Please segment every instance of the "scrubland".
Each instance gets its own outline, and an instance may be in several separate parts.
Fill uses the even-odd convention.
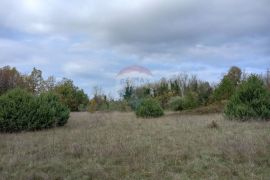
[[[162,118],[146,119],[138,118],[132,113],[109,112],[111,113],[72,113],[68,122],[65,126],[42,131],[7,134],[0,134],[0,179],[156,179],[269,179],[270,175],[270,122],[257,122],[253,121],[243,122],[225,120],[221,114],[199,115],[191,115],[168,112]]]

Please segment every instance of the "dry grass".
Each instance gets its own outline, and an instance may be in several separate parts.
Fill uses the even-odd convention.
[[[94,114],[82,113],[73,113],[69,122],[65,127],[45,131],[14,134],[0,134],[0,179],[156,179],[269,179],[270,175],[270,122],[249,122],[243,123],[224,120],[222,116],[218,114],[196,116],[192,115],[167,114],[165,117],[156,119],[137,119],[133,113],[118,113],[98,113]],[[213,121],[217,124],[219,128],[209,128]]]

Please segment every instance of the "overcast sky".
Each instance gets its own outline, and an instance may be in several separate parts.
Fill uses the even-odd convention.
[[[199,78],[215,82],[233,65],[239,66],[246,71],[260,73],[265,71],[270,65],[270,0],[139,0],[73,0],[69,1],[59,0],[0,0],[0,66],[8,65],[17,67],[22,73],[29,73],[34,66],[43,71],[44,76],[53,75],[58,78],[65,77],[73,79],[75,83],[90,94],[93,86],[102,86],[107,93],[115,94],[120,81],[116,77],[119,71],[127,66],[139,65],[149,69],[153,75],[154,79],[171,76],[179,73],[186,72],[197,74]]]

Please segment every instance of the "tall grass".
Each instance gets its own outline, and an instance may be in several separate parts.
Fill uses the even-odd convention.
[[[149,119],[137,119],[133,113],[115,113],[72,113],[68,124],[63,127],[37,132],[30,132],[15,134],[0,134],[0,179],[266,179],[270,177],[270,138],[269,134],[270,122],[247,122],[243,123],[224,120],[220,114],[204,115],[181,115],[173,113],[167,113],[163,118]],[[218,124],[218,128],[208,128],[212,121]]]

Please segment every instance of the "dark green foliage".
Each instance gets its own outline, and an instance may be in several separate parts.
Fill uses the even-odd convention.
[[[229,69],[228,73],[224,76],[222,80],[218,86],[215,90],[212,97],[212,101],[217,101],[228,100],[234,93],[237,87],[240,83],[241,81],[242,73],[241,69],[235,66],[234,66]]]
[[[161,107],[157,101],[151,98],[146,98],[148,99],[145,99],[141,102],[136,111],[136,115],[139,117],[148,118],[155,117],[159,117],[164,115],[163,109]]]
[[[208,82],[201,82],[198,86],[198,91],[197,89],[198,97],[198,101],[200,102],[197,102],[201,105],[206,106],[213,91],[212,88]]]
[[[134,88],[130,82],[128,81],[127,81],[123,91],[122,94],[122,98],[123,96],[124,100],[127,100],[128,101],[132,96],[134,92]]]
[[[69,114],[70,112],[68,108],[60,102],[60,100],[59,96],[51,92],[47,92],[49,93],[43,93],[37,98],[39,106],[44,108],[48,110],[52,113],[52,119],[55,121],[52,123],[56,123],[57,126],[62,126],[66,124],[69,117]]]
[[[180,86],[177,80],[175,79],[171,79],[170,82],[171,90],[173,93],[174,94],[179,94],[180,96],[181,92]]]
[[[213,94],[213,100],[216,101],[226,100],[228,99],[234,94],[236,87],[234,83],[231,79],[226,76],[222,79],[222,81],[221,82],[215,90]]]
[[[184,97],[183,102],[183,108],[186,109],[190,109],[198,107],[199,103],[198,94],[194,92],[190,92]]]
[[[244,121],[250,119],[269,119],[270,117],[270,93],[267,89],[263,82],[259,77],[255,75],[251,75],[248,79],[241,84],[229,101],[226,107],[225,112],[226,117],[230,119],[235,119]]]
[[[5,94],[0,97],[0,131],[3,132],[14,132],[23,130],[29,128],[29,125],[28,125],[31,120],[28,116],[32,114],[32,109],[34,106],[34,99],[32,95],[23,90],[19,89],[14,89]]]
[[[268,69],[264,77],[264,80],[266,85],[269,91],[270,89],[270,69]]]
[[[195,108],[199,106],[199,99],[197,93],[191,92],[184,97],[177,96],[170,99],[169,104],[170,109],[174,110],[175,111],[179,111],[184,110],[191,109]]]
[[[55,126],[63,126],[67,121],[69,117],[69,109],[63,106],[60,102],[57,96],[50,93],[45,93],[38,96],[34,96],[27,92],[23,90],[19,89],[15,89],[8,92],[4,95],[0,97],[0,132],[17,132],[27,130],[36,130],[48,128]]]
[[[60,95],[61,102],[67,106],[71,111],[79,111],[79,108],[82,108],[82,105],[86,110],[86,107],[88,103],[89,100],[87,95],[85,94],[83,90],[80,89],[74,85],[72,80],[67,79],[63,79],[60,83],[57,84],[54,90],[54,92],[55,92]]]

